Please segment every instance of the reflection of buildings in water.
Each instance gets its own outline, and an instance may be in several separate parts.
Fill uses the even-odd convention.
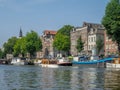
[[[61,90],[67,90],[65,89],[69,90],[71,87],[70,86],[71,74],[71,70],[67,70],[67,69],[64,70],[65,67],[64,67],[60,69],[55,71],[54,74],[55,79],[56,77],[56,83],[58,84],[56,84],[60,89]],[[66,66],[66,68],[67,68],[67,67]],[[63,69],[63,70],[62,71],[62,69]]]
[[[70,76],[72,76],[71,81],[71,86],[73,89],[74,90],[75,90],[75,86],[76,88],[79,84],[80,87],[78,88],[86,90],[91,90],[99,88],[102,88],[103,86],[103,82],[105,82],[100,80],[101,76],[101,75],[99,72],[98,73],[96,68],[87,68],[87,69],[79,71],[80,70],[73,71],[72,75]]]
[[[71,83],[70,81],[72,90],[76,90],[76,88],[79,88],[81,89],[81,85],[80,87],[81,84],[82,79],[81,81],[82,73],[82,72],[78,70],[72,70],[71,77]],[[79,87],[78,87],[78,86],[79,86]]]
[[[55,83],[54,85],[55,81],[54,72],[52,71],[55,71],[50,68],[42,68],[41,73],[42,77],[41,75],[41,80],[39,81],[43,83],[40,84],[43,84],[39,86],[41,86],[41,89],[53,89],[51,88],[55,87]]]
[[[69,83],[71,79],[71,70],[62,70],[62,68],[58,69],[60,68],[56,69],[57,68],[53,69],[55,68],[42,68],[42,73],[41,71],[42,76],[40,77],[42,77],[40,82],[42,82],[42,85],[39,85],[44,89],[54,90],[52,89],[55,88],[59,88],[60,90],[64,90],[68,89],[69,90],[70,86],[70,83]]]
[[[105,81],[104,84],[105,88],[107,88],[113,90],[120,90],[120,70],[117,70],[113,69],[115,70],[106,71],[105,74],[105,79],[104,77]]]
[[[96,87],[95,81],[96,79],[96,71],[92,72],[94,71],[89,72],[85,71],[83,71],[83,77],[82,88],[83,86],[85,90],[92,89]]]

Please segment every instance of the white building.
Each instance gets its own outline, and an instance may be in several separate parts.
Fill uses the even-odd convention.
[[[103,42],[100,43],[104,43],[104,33],[104,29],[95,28],[91,28],[90,32],[88,34],[88,48],[89,54],[92,54],[92,50],[94,49],[97,50],[96,41],[100,39],[103,41]],[[103,47],[100,52],[100,54],[104,54],[104,49],[103,51],[104,47],[104,44]],[[97,54],[97,51],[96,52]]]

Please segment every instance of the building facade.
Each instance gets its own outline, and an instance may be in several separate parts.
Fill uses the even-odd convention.
[[[43,33],[42,38],[41,36],[42,44],[43,48],[42,49],[44,56],[46,55],[49,56],[54,57],[54,53],[53,42],[55,36],[57,32],[58,31],[49,30],[45,30]]]
[[[73,56],[78,55],[78,53],[76,47],[78,38],[81,36],[81,38],[84,43],[84,48],[83,53],[87,53],[87,47],[88,49],[87,45],[88,41],[87,40],[88,37],[85,37],[88,35],[87,31],[87,27],[86,26],[84,27],[79,27],[73,28],[73,29],[70,34],[71,44],[71,51],[70,49],[71,55],[75,55]]]
[[[84,22],[82,27],[78,27],[74,28],[73,29],[71,32],[71,53],[73,56],[78,55],[78,53],[76,47],[78,38],[81,36],[82,42],[84,42],[84,48],[82,52],[81,51],[82,54],[91,55],[92,53],[92,49],[96,47],[96,39],[97,41],[100,37],[104,42],[103,38],[104,40],[104,29],[102,25],[101,24],[97,24]]]
[[[104,46],[105,56],[107,56],[113,54],[117,54],[118,52],[118,47],[116,43],[112,41],[113,40],[109,38],[105,30],[104,32],[104,44],[105,42]]]
[[[95,50],[96,54],[101,55],[102,54],[103,56],[104,52],[104,27],[100,24],[91,24],[91,27],[88,33],[88,51],[91,56],[92,54],[92,50]],[[95,43],[99,40],[103,41],[101,43],[102,46],[100,47],[102,47],[100,51],[99,52],[98,54],[97,47],[97,43]]]

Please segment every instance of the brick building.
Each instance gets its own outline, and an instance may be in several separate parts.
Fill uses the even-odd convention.
[[[71,48],[70,52],[71,50],[71,55],[78,55],[78,53],[76,47],[78,38],[81,36],[81,38],[84,43],[84,48],[83,52],[86,53],[87,53],[87,47],[88,49],[87,44],[88,44],[87,39],[89,37],[85,37],[88,35],[87,31],[87,27],[86,26],[84,27],[79,27],[73,28],[73,29],[70,34],[71,44]]]
[[[118,49],[117,44],[110,39],[107,34],[105,30],[104,32],[104,44],[105,42],[104,46],[105,56],[112,54],[117,54],[118,52],[117,53]]]
[[[104,39],[104,29],[102,25],[100,24],[90,23],[84,22],[82,26],[83,27],[79,27],[73,28],[73,29],[70,34],[71,34],[71,54],[74,55],[78,55],[78,53],[76,47],[78,38],[81,36],[81,38],[84,43],[84,50],[80,53],[88,55],[89,53],[91,56],[91,52],[94,47],[96,47],[96,39],[97,41],[98,37],[101,37],[101,39]]]
[[[49,30],[45,30],[43,33],[42,37],[41,38],[42,42],[43,46],[42,44],[43,48],[42,51],[43,49],[43,54],[45,55],[54,57],[54,53],[53,42],[55,36],[57,32],[58,31]]]

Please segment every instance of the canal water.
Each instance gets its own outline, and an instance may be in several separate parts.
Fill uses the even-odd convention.
[[[112,69],[100,68],[80,66],[65,67],[55,68],[43,68],[39,66],[20,66],[4,65],[0,65],[0,90],[120,90],[120,70],[118,69]]]

